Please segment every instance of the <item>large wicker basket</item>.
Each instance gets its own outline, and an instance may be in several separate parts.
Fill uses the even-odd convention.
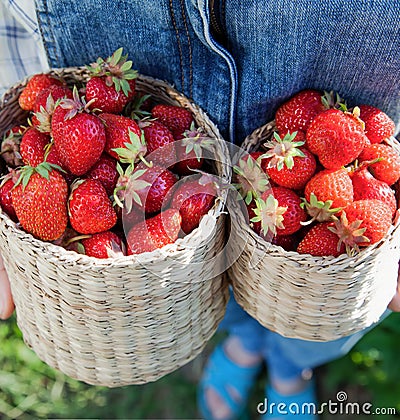
[[[225,275],[213,264],[207,263],[221,252],[224,246],[224,196],[191,234],[160,250],[140,255],[101,260],[76,253],[55,245],[37,240],[22,230],[6,215],[0,211],[0,249],[9,276],[16,309],[17,322],[26,343],[44,362],[71,377],[90,384],[113,387],[154,381],[186,364],[200,353],[214,333],[225,312],[228,293]],[[197,123],[211,136],[221,140],[219,132],[202,110],[166,83],[140,75],[137,81],[137,91],[150,94],[155,101],[183,106],[191,110]],[[0,105],[0,133],[26,118],[26,114],[18,107],[18,97],[27,79],[6,92]],[[229,182],[230,178],[229,154],[222,140],[215,147],[214,169],[217,175]],[[86,68],[53,69],[50,73],[60,75],[71,85],[87,80]]]
[[[231,234],[235,238],[228,243],[234,248],[227,252],[237,255],[236,247],[240,247],[243,251],[229,270],[228,275],[231,281],[236,300],[248,313],[269,329],[287,337],[316,341],[329,341],[352,334],[370,326],[382,316],[395,292],[400,251],[400,231],[398,219],[385,238],[381,242],[366,248],[356,256],[350,258],[345,254],[338,257],[315,257],[285,250],[264,240],[251,229],[242,213],[238,210],[236,217],[231,217]],[[275,125],[271,122],[259,128],[246,138],[242,147],[248,152],[259,150],[262,143],[271,138]],[[395,141],[392,146],[400,150]]]

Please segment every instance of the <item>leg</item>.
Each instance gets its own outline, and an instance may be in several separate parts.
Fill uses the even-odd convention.
[[[236,302],[231,294],[227,309],[226,315],[219,328],[228,332],[228,337],[215,349],[206,365],[199,387],[198,398],[199,406],[204,419],[233,419],[238,417],[245,408],[248,396],[262,366],[262,346],[265,344],[261,334],[266,330],[256,321],[247,314]]]

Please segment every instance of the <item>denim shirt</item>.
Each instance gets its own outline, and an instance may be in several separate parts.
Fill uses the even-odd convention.
[[[211,8],[208,0],[36,0],[38,21],[51,67],[75,66],[89,63],[99,56],[106,57],[122,45],[138,71],[169,82],[201,106],[218,126],[225,139],[240,144],[246,135],[273,118],[277,106],[294,93],[302,89],[311,88],[336,91],[352,105],[366,103],[379,107],[389,114],[398,125],[400,118],[400,1],[389,0],[214,0]]]

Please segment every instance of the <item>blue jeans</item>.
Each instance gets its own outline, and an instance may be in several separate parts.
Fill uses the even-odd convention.
[[[230,335],[239,338],[243,346],[248,352],[262,355],[268,367],[268,372],[271,377],[283,380],[289,380],[297,377],[306,369],[312,369],[321,365],[339,358],[347,353],[372,327],[346,337],[331,341],[325,342],[315,342],[284,337],[267,329],[243,310],[236,301],[231,293],[225,316],[219,327],[219,331],[228,331]],[[391,311],[387,311],[382,317],[382,319],[388,315]]]
[[[121,46],[132,60],[134,68],[143,73],[168,81],[201,106],[218,126],[225,139],[240,145],[246,135],[272,119],[278,105],[294,93],[306,87],[338,91],[351,105],[365,103],[380,107],[388,113],[397,124],[400,120],[400,18],[400,2],[391,0],[376,0],[367,3],[353,0],[214,0],[214,30],[211,24],[209,0],[118,0],[36,0],[39,23],[50,65],[54,67],[81,65],[94,61],[99,55],[105,57]]]

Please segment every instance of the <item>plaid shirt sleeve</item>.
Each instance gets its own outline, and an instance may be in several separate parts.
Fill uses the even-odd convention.
[[[34,2],[33,0],[0,0],[0,96],[11,86],[18,81],[29,75],[47,70],[48,66],[46,57],[39,33],[36,16]]]

